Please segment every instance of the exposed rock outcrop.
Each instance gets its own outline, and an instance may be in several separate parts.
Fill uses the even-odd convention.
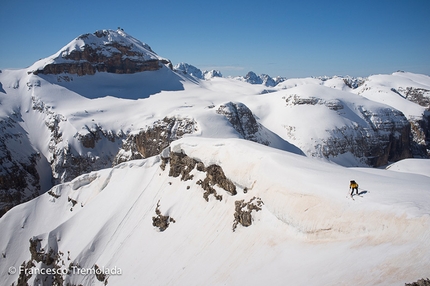
[[[419,279],[418,281],[410,283],[405,283],[405,286],[430,286],[430,279],[426,278],[428,279]]]
[[[189,173],[195,169],[200,172],[206,172],[206,178],[203,180],[199,180],[195,183],[202,187],[205,192],[204,192],[203,196],[206,201],[209,201],[209,195],[213,195],[217,200],[222,201],[222,195],[219,195],[214,187],[216,186],[225,190],[233,196],[237,194],[236,187],[234,183],[226,177],[223,170],[220,166],[215,164],[205,167],[203,163],[191,158],[183,153],[170,152],[169,157],[165,158],[162,157],[161,169],[164,170],[168,163],[170,163],[169,176],[176,177],[181,176],[181,180],[185,181],[193,179],[193,175]]]
[[[211,186],[216,185],[222,188],[228,192],[233,196],[237,194],[236,187],[231,180],[228,179],[225,175],[222,168],[219,166],[214,164],[209,166],[206,169],[206,177],[203,182],[202,186],[204,185]]]
[[[180,176],[182,181],[187,181],[193,179],[193,175],[190,175],[190,173],[195,167],[198,162],[194,159],[193,159],[182,153],[171,153],[170,156],[170,165],[169,176],[176,177]]]
[[[392,90],[397,93],[404,97],[406,99],[413,102],[418,104],[421,106],[430,108],[430,90],[425,89],[421,88],[408,87],[404,88],[400,86],[397,90],[393,89]]]
[[[25,132],[18,123],[20,118],[16,113],[14,117],[10,117],[6,120],[0,120],[0,210],[0,217],[4,215],[9,209],[16,205],[27,201],[39,195],[40,189],[40,179],[36,167],[40,156],[38,152],[34,150]]]
[[[430,158],[430,110],[426,110],[421,118],[410,117],[409,121],[411,125],[412,149],[412,153],[414,157]]]
[[[363,85],[366,80],[366,78],[360,78],[362,77],[357,78],[353,77],[346,77],[344,78],[343,79],[344,83],[349,87],[353,89],[355,89]]]
[[[328,158],[332,158],[349,152],[361,160],[367,165],[377,167],[406,158],[412,157],[411,146],[411,128],[410,124],[404,115],[399,111],[392,108],[382,107],[375,109],[368,109],[363,106],[358,106],[357,114],[364,122],[356,122],[351,126],[346,125],[329,130],[326,130],[328,136],[324,138],[319,138],[315,140],[315,145],[310,155],[317,157],[321,156]],[[324,106],[340,115],[345,108],[344,103],[337,99],[326,100],[318,97],[304,97],[294,94],[286,98],[287,105],[320,105]]]
[[[50,132],[49,152],[51,153],[51,157],[49,158],[52,171],[52,178],[53,184],[56,184],[70,181],[80,175],[112,166],[115,154],[111,154],[107,152],[102,156],[98,156],[88,152],[81,154],[76,151],[69,142],[63,140],[63,135],[61,125],[67,121],[66,117],[60,114],[56,113],[42,101],[33,96],[32,98],[33,106],[33,110],[37,111],[45,115],[45,124]],[[105,130],[97,123],[92,126],[84,126],[84,130],[74,136],[85,148],[92,150],[96,147],[97,142],[104,140],[115,146],[119,145],[118,141],[120,141],[124,135],[114,133],[110,130]]]
[[[170,223],[175,223],[176,221],[171,217],[162,215],[161,210],[160,212],[160,207],[159,202],[161,201],[158,201],[157,204],[155,211],[155,212],[157,216],[153,217],[152,218],[153,222],[153,226],[158,228],[160,232],[162,232],[166,230],[169,226]]]
[[[198,130],[197,123],[194,119],[174,117],[165,117],[164,119],[155,121],[152,126],[149,126],[148,128],[137,133],[130,134],[126,139],[121,149],[115,157],[113,161],[113,166],[126,161],[145,158],[157,155],[173,141],[178,139],[187,134],[192,134]]]
[[[222,105],[217,109],[217,113],[225,116],[233,127],[244,139],[256,142],[265,145],[269,145],[269,141],[261,135],[262,127],[257,121],[253,113],[247,106],[242,103],[237,103],[229,102]]]
[[[244,200],[235,201],[235,205],[234,222],[232,227],[233,231],[233,233],[236,229],[238,224],[240,224],[245,227],[251,226],[252,222],[252,217],[251,213],[255,210],[256,212],[260,211],[263,204],[261,198],[259,198],[253,197],[250,201],[246,203]]]
[[[21,266],[24,271],[20,271],[20,275],[18,279],[17,285],[28,285],[27,282],[33,275],[37,276],[35,280],[44,281],[44,283],[51,285],[63,285],[64,281],[63,273],[67,273],[65,267],[65,263],[63,257],[65,253],[50,248],[47,251],[41,247],[41,241],[43,240],[36,237],[30,238],[30,245],[29,249],[31,256],[30,260],[28,262],[24,261]],[[37,271],[34,269],[32,269],[36,267],[35,263],[41,263],[41,267],[46,271]]]
[[[120,74],[129,74],[146,71],[155,71],[161,68],[163,63],[169,65],[169,62],[162,60],[153,60],[141,61],[126,59],[122,59],[122,54],[118,54],[111,58],[106,59],[103,55],[97,56],[96,51],[91,50],[91,47],[84,48],[91,51],[89,52],[92,56],[92,62],[78,62],[54,64],[48,64],[43,69],[32,72],[35,74],[59,74],[64,73],[75,74],[79,76],[88,75],[93,75],[97,72],[104,72]],[[81,56],[85,59],[85,55]]]
[[[397,90],[393,88],[391,90],[406,99],[419,105],[427,108],[423,113],[422,117],[412,117],[408,119],[411,125],[412,149],[412,153],[414,157],[430,158],[430,90],[422,88],[408,87],[404,88],[400,86]]]

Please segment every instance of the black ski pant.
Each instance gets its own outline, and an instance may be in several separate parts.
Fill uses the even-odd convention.
[[[357,188],[352,188],[351,193],[351,197],[353,194],[355,189],[357,196],[358,194],[358,188],[356,187]]]

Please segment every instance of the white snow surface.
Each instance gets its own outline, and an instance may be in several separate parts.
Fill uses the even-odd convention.
[[[56,186],[51,191],[57,198],[47,193],[27,203],[17,206],[0,219],[0,249],[4,256],[0,260],[0,269],[4,285],[11,285],[18,278],[17,274],[7,276],[8,268],[29,260],[29,239],[35,237],[42,239],[41,247],[63,252],[66,269],[71,261],[83,268],[100,267],[121,269],[121,275],[110,275],[108,285],[265,285],[399,285],[428,275],[430,243],[430,194],[428,188],[430,177],[418,174],[366,168],[347,168],[314,160],[240,139],[183,138],[171,144],[171,152],[183,152],[207,165],[218,164],[238,188],[238,195],[232,196],[218,188],[223,197],[221,202],[211,197],[208,203],[202,197],[203,190],[194,182],[204,174],[194,170],[195,179],[189,182],[168,176],[168,166],[164,172],[160,168],[160,156],[127,162],[112,168],[80,176],[71,182]],[[243,199],[248,202],[254,196],[261,198],[264,204],[261,211],[253,213],[253,224],[247,228],[240,226],[232,232],[234,201]],[[158,200],[163,214],[176,220],[162,233],[151,225]],[[64,282],[87,285],[103,285],[92,275],[71,275]],[[362,195],[354,200],[347,198],[349,178],[359,182]],[[74,207],[69,199],[77,201]],[[36,285],[32,277],[29,282]],[[245,186],[249,192],[243,193]]]

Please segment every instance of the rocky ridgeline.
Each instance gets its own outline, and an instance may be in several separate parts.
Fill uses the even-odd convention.
[[[169,165],[169,176],[174,177],[178,177],[183,181],[194,180],[194,175],[190,174],[194,170],[207,174],[203,180],[199,179],[195,183],[203,188],[203,197],[207,203],[209,200],[209,196],[213,195],[216,200],[221,201],[223,200],[223,195],[218,193],[215,186],[223,190],[232,196],[237,195],[237,187],[226,175],[220,165],[213,164],[206,167],[203,163],[196,160],[183,153],[169,152],[169,157],[161,157],[162,161],[160,167],[164,172]],[[245,227],[251,226],[253,220],[252,215],[253,211],[257,212],[261,210],[263,203],[260,198],[253,197],[247,202],[244,200],[236,200],[234,206],[235,210],[232,230],[234,232],[239,224]],[[158,216],[153,218],[153,225],[160,228],[160,232],[168,227],[169,220],[169,216],[162,216],[161,212],[157,211],[159,209],[159,205],[157,204],[156,212]],[[248,188],[244,188],[244,193],[248,193]]]
[[[206,178],[203,180],[199,180],[195,183],[200,185],[205,192],[203,194],[203,198],[207,201],[209,201],[209,195],[213,195],[217,200],[222,201],[222,195],[219,195],[213,187],[215,185],[223,189],[231,195],[233,196],[237,194],[236,187],[232,181],[227,178],[220,166],[214,164],[207,167],[206,168],[202,162],[199,162],[183,153],[170,152],[169,157],[162,157],[161,169],[164,171],[168,162],[170,167],[169,172],[169,176],[174,177],[180,177],[181,180],[186,181],[191,180],[195,177],[189,173],[196,168],[197,171],[206,173]]]
[[[253,113],[247,106],[242,103],[237,103],[229,102],[222,105],[215,111],[219,114],[224,115],[233,127],[244,139],[256,142],[265,145],[269,145],[269,141],[262,136],[262,125],[258,123]]]
[[[191,134],[197,131],[197,122],[193,119],[189,118],[169,117],[165,117],[164,119],[155,121],[151,126],[149,126],[144,130],[134,133],[128,135],[118,153],[113,160],[113,166],[130,160],[141,159],[157,155],[173,141],[182,137],[186,134]]]
[[[54,136],[58,134],[62,133],[53,129],[52,134],[52,140],[60,144],[53,144],[52,153],[53,155],[51,163],[55,183],[60,183],[69,181],[82,174],[114,166],[127,161],[146,158],[157,155],[173,141],[179,139],[185,134],[191,134],[197,130],[197,124],[193,119],[183,118],[171,118],[167,117],[156,121],[145,129],[137,133],[132,133],[128,135],[120,134],[116,134],[109,130],[104,130],[98,125],[94,125],[85,135],[80,134],[76,134],[75,137],[89,152],[83,155],[79,155],[71,149],[70,144],[63,144],[62,139]],[[105,145],[111,145],[119,151],[115,154],[104,151],[105,156],[99,156],[91,155],[91,150],[98,148],[97,143],[102,140]]]

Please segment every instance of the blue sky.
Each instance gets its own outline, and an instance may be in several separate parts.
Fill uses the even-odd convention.
[[[161,56],[170,59],[173,63],[186,62],[202,69],[218,69],[225,75],[244,75],[251,70],[259,74],[264,73],[274,76],[298,77],[328,75],[367,76],[371,74],[386,73],[402,70],[430,75],[430,0],[315,1],[311,0],[293,1],[244,1],[226,0],[210,1],[170,1],[166,0],[118,1],[114,2],[94,0],[81,1],[23,0],[2,0],[0,6],[1,41],[0,46],[0,68],[24,68],[41,58],[51,55],[79,35],[101,29],[115,29],[120,26],[129,34],[151,46],[153,50]]]

